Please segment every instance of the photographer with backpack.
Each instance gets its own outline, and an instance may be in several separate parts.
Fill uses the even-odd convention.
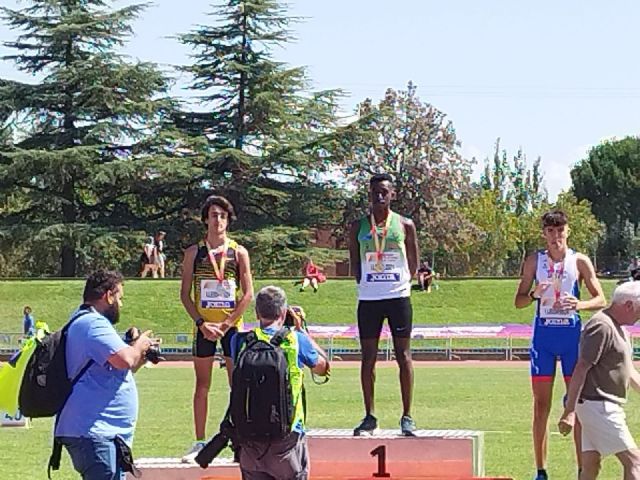
[[[63,330],[67,377],[72,380],[72,390],[58,414],[55,428],[54,457],[59,457],[49,465],[57,470],[61,446],[65,447],[70,454],[74,467],[83,480],[124,480],[124,468],[132,441],[138,412],[138,395],[133,373],[144,364],[146,353],[155,341],[149,337],[150,332],[141,333],[131,345],[127,345],[115,330],[114,325],[118,323],[123,294],[123,277],[118,272],[99,270],[87,277],[82,303]]]
[[[302,319],[298,313],[291,316],[296,320],[293,329],[285,326],[285,319],[289,313],[285,293],[280,287],[268,286],[261,289],[256,296],[256,314],[261,325],[250,332],[237,334],[232,340],[232,348],[237,354],[232,380],[231,399],[227,419],[231,427],[234,446],[240,448],[239,461],[243,480],[304,480],[308,478],[309,463],[305,433],[305,415],[303,386],[304,366],[309,367],[315,375],[325,376],[329,374],[329,363],[324,352],[303,329]]]

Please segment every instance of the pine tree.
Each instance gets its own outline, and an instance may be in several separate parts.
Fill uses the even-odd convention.
[[[273,48],[284,45],[293,38],[289,27],[298,20],[288,16],[284,4],[276,0],[227,0],[223,5],[217,6],[211,16],[219,20],[216,24],[200,26],[191,32],[180,36],[182,43],[192,48],[194,64],[181,68],[194,78],[190,88],[199,94],[198,100],[204,107],[194,111],[184,111],[176,120],[176,125],[192,140],[201,140],[192,151],[202,158],[202,175],[193,180],[208,189],[217,191],[229,196],[240,212],[239,223],[245,229],[277,224],[307,226],[319,220],[316,216],[306,217],[299,213],[310,211],[304,203],[317,200],[318,191],[324,191],[326,202],[340,202],[340,195],[322,177],[349,150],[351,141],[357,134],[353,127],[339,128],[337,114],[340,91],[309,92],[309,80],[303,67],[290,68],[274,59]],[[307,196],[303,193],[308,190],[316,194]],[[340,220],[324,218],[327,223]],[[324,211],[337,213],[338,209]]]
[[[0,80],[0,119],[3,123],[0,150],[0,219],[4,234],[3,253],[12,248],[25,259],[26,274],[54,274],[51,265],[59,262],[61,276],[70,276],[99,265],[118,267],[138,249],[131,232],[149,213],[158,214],[162,209],[144,203],[157,196],[151,193],[166,166],[152,156],[154,140],[172,104],[166,97],[168,81],[155,65],[143,62],[130,62],[117,52],[131,33],[131,24],[144,10],[142,3],[114,10],[109,0],[30,0],[27,7],[17,9],[1,8],[3,18],[10,28],[21,32],[16,39],[4,44],[13,52],[2,59],[13,61],[18,69],[33,75],[37,83]]]

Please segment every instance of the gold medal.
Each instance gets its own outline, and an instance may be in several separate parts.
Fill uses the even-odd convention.
[[[225,267],[228,248],[229,248],[229,240],[226,238],[222,247],[220,262],[220,266],[216,261],[215,258],[215,250],[210,247],[209,243],[205,240],[208,252],[209,260],[213,267],[215,275],[221,285],[224,280]]]
[[[384,271],[383,258],[384,260],[384,252],[386,243],[386,239],[391,220],[391,212],[389,212],[385,221],[385,224],[380,236],[378,234],[373,213],[370,214],[370,220],[371,234],[374,241],[376,260],[374,267],[374,270],[379,273]]]

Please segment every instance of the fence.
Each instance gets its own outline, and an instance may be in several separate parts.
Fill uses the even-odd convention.
[[[417,360],[452,360],[475,359],[510,360],[525,360],[529,358],[529,344],[532,332],[532,326],[521,324],[506,324],[504,325],[460,325],[439,327],[435,326],[414,326],[412,333],[412,355]],[[357,326],[336,326],[318,325],[309,327],[311,335],[326,351],[330,360],[341,360],[358,359],[360,355]],[[192,334],[183,332],[161,332],[156,335],[163,340],[162,353],[168,360],[189,359],[191,354]],[[18,333],[0,333],[0,354],[5,358],[18,349],[23,335]],[[394,360],[392,337],[386,324],[382,331],[379,355],[379,360]],[[640,338],[640,325],[627,327],[633,345],[635,338]],[[634,345],[635,356],[640,356],[640,346],[637,352]]]

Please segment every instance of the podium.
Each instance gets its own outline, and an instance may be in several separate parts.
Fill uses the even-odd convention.
[[[334,429],[318,429],[307,432],[310,461],[310,480],[348,479],[352,480],[384,478],[414,480],[467,480],[484,476],[484,432],[466,430],[418,430],[415,437],[401,436],[398,430],[382,430],[375,435],[354,437],[352,430]],[[205,470],[194,464],[184,464],[173,458],[147,458],[138,460],[136,464],[141,471],[143,480],[209,480],[240,479],[241,475],[237,464],[228,459],[217,459]]]

